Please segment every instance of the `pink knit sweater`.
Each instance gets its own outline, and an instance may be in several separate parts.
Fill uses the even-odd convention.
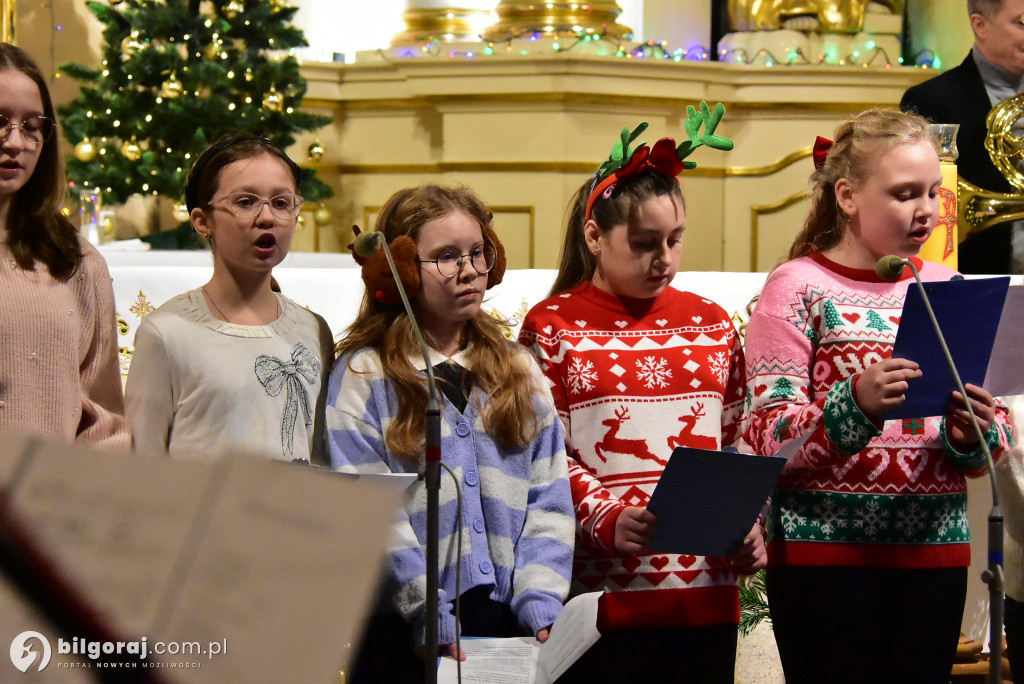
[[[124,418],[124,407],[117,356],[117,336],[111,280],[104,259],[86,240],[80,239],[85,257],[79,269],[68,281],[53,278],[43,263],[30,272],[18,267],[7,245],[4,230],[0,230],[0,401],[0,433],[11,431],[57,437],[106,446],[129,447],[130,437]]]

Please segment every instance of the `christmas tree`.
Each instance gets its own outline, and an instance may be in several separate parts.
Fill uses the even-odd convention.
[[[218,134],[228,131],[263,135],[283,149],[293,144],[295,132],[313,130],[330,123],[330,118],[298,110],[307,88],[296,60],[288,51],[307,44],[301,30],[290,24],[297,8],[286,6],[287,0],[113,0],[107,2],[86,2],[91,12],[105,24],[102,69],[75,63],[60,65],[61,72],[84,82],[77,98],[59,109],[65,138],[75,146],[74,158],[68,160],[68,177],[80,186],[99,188],[105,202],[123,203],[133,194],[161,195],[180,203],[191,162]],[[308,171],[298,192],[313,203],[332,195],[330,188]]]

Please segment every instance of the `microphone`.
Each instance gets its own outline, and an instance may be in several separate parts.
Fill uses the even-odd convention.
[[[998,490],[992,456],[944,337],[917,269],[912,261],[888,254],[877,261],[875,270],[877,275],[884,280],[896,281],[907,266],[912,270],[928,316],[938,338],[944,355],[963,399],[979,442],[986,458],[992,493],[992,505],[988,521],[988,546],[989,564],[981,579],[989,585],[990,597],[990,682],[997,683],[1001,681],[1002,658],[1002,635],[1004,612],[1003,553],[1003,518],[999,504]]]
[[[352,248],[360,257],[367,258],[383,250],[411,327],[425,364],[429,396],[425,411],[425,454],[423,475],[426,495],[426,554],[425,641],[429,661],[437,651],[438,644],[439,544],[439,505],[441,454],[441,405],[428,349],[406,293],[392,255],[382,231],[368,231],[357,234]],[[437,684],[437,668],[425,667],[425,681],[429,684]]]
[[[887,255],[878,260],[875,269],[876,274],[882,279],[888,281],[895,281],[899,279],[903,272],[906,263],[904,259],[893,255]]]
[[[363,258],[368,258],[379,251],[385,243],[382,232],[377,231],[362,232],[355,236],[352,249],[359,256]],[[411,312],[407,311],[410,315],[410,319],[412,320]],[[398,280],[396,274],[396,281]]]

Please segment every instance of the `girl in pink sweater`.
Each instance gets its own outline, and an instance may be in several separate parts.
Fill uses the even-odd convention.
[[[0,42],[0,290],[5,294],[0,300],[0,432],[13,431],[46,435],[106,446],[128,446],[130,438],[125,422],[119,370],[114,299],[106,262],[59,211],[66,189],[54,109],[43,75],[29,57],[17,47]]]
[[[827,682],[948,682],[958,640],[965,598],[969,552],[965,478],[984,473],[985,459],[959,394],[954,391],[945,415],[886,421],[879,417],[904,402],[904,391],[922,374],[916,363],[891,356],[907,290],[915,282],[909,267],[896,282],[883,281],[875,272],[876,261],[889,254],[912,260],[925,280],[950,280],[956,272],[915,257],[936,226],[941,197],[939,161],[924,120],[892,110],[869,110],[837,127],[835,144],[819,139],[810,214],[786,261],[770,274],[752,317],[746,335],[747,391],[751,406],[748,438],[757,453],[774,454],[784,440],[810,432],[809,440],[785,468],[772,500],[767,588],[774,630],[788,684]],[[965,387],[995,457],[1010,441],[1007,418],[987,391],[969,384]]]
[[[566,436],[570,481],[578,526],[572,592],[602,591],[597,622],[602,640],[571,667],[559,682],[686,682],[720,684],[733,682],[738,610],[737,578],[764,566],[763,530],[751,519],[752,531],[729,559],[664,553],[647,545],[657,520],[645,507],[675,445],[712,449],[730,445],[740,436],[743,401],[743,357],[739,337],[726,311],[710,300],[669,287],[682,255],[687,213],[677,177],[691,148],[705,144],[728,150],[732,143],[712,133],[725,108],[702,106],[701,114],[692,109],[688,127],[693,138],[679,145],[667,138],[628,154],[628,131],[600,172],[579,189],[572,205],[559,270],[550,298],[533,307],[523,323],[520,339],[537,357],[548,380]]]

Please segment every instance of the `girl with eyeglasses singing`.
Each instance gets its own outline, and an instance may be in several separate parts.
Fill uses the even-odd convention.
[[[17,47],[0,42],[0,290],[5,294],[0,300],[0,431],[25,432],[108,446],[127,446],[129,442],[119,375],[113,293],[105,260],[60,213],[66,187],[53,106],[44,77],[30,58]]]
[[[382,208],[375,227],[387,239],[427,343],[434,376],[443,395],[441,458],[455,473],[463,500],[461,520],[457,515],[456,487],[447,476],[441,483],[438,636],[441,655],[457,656],[454,601],[461,599],[461,634],[493,637],[534,636],[544,642],[568,592],[574,529],[562,429],[541,372],[526,351],[504,337],[502,325],[481,307],[485,290],[501,281],[505,258],[486,207],[469,189],[426,186],[398,191]],[[339,345],[339,357],[331,374],[327,413],[331,465],[342,472],[416,472],[424,457],[425,408],[428,394],[426,367],[380,251],[362,265],[367,291],[357,318]],[[381,599],[364,633],[361,649],[347,680],[352,684],[423,682],[425,662],[433,668],[435,654],[423,654],[426,626],[425,491],[421,481],[412,485],[393,533]],[[461,557],[461,586],[457,584],[456,557]],[[461,550],[455,541],[461,528]]]
[[[272,289],[271,270],[287,256],[302,201],[296,192],[302,171],[289,157],[263,137],[229,136],[219,139],[198,157],[187,178],[185,196],[194,229],[210,243],[214,264],[212,277],[205,285],[175,297],[145,318],[137,331],[133,358],[126,387],[127,412],[136,449],[169,453],[178,458],[213,459],[228,450],[250,452],[277,459],[327,462],[323,454],[318,405],[324,394],[332,340],[326,321]]]

